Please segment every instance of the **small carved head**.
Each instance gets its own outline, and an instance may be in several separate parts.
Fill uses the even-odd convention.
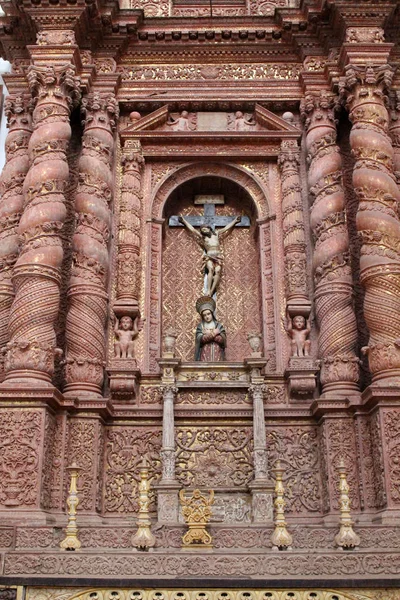
[[[293,318],[293,328],[299,330],[299,331],[305,328],[305,319],[302,315],[298,315],[294,317]]]
[[[238,119],[242,119],[244,115],[243,116],[243,112],[239,111],[238,110],[235,114],[235,118]]]
[[[260,333],[252,332],[250,332],[247,337],[252,352],[260,352],[261,348],[261,337],[262,337]]]
[[[133,322],[131,317],[129,316],[123,316],[120,320],[120,328],[126,331],[130,330],[133,326]]]
[[[181,113],[181,118],[183,118],[187,119],[189,115],[188,111],[184,110]]]
[[[206,237],[210,237],[211,236],[213,232],[211,227],[207,225],[203,225],[200,229],[201,236],[202,235]]]

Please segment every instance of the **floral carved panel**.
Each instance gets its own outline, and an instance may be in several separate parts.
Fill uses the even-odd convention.
[[[317,428],[310,426],[290,426],[284,427],[267,428],[267,448],[269,464],[271,468],[279,458],[285,469],[284,477],[285,497],[287,504],[287,513],[292,514],[303,514],[309,512],[317,512],[321,510],[321,486],[318,441]]]
[[[252,480],[253,472],[252,445],[252,428],[248,427],[178,427],[176,433],[177,456],[176,461],[176,475],[180,484],[185,487],[232,488],[239,488],[244,487]]]
[[[27,506],[32,508],[39,505],[40,473],[40,457],[43,433],[42,432],[45,415],[42,410],[28,410],[9,409],[1,411],[0,428],[0,506],[11,508]]]
[[[400,411],[395,409],[390,410],[385,410],[384,415],[384,434],[386,457],[387,457],[389,488],[388,490],[391,504],[398,505],[400,504],[400,463],[399,459],[400,453]]]
[[[142,459],[145,455],[150,464],[149,479],[152,487],[159,480],[161,472],[160,454],[161,446],[161,429],[153,427],[109,427],[106,433],[105,468],[104,499],[104,513],[134,513],[138,511],[138,494],[139,470]],[[151,500],[150,511],[155,509],[155,496],[153,488],[150,493]]]

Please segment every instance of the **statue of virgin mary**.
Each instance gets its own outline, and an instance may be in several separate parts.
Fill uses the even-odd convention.
[[[196,311],[201,315],[201,320],[196,329],[195,352],[195,360],[205,362],[219,362],[225,360],[226,337],[225,329],[222,324],[217,321],[214,315],[216,306],[214,300],[208,296],[203,296],[196,301]]]

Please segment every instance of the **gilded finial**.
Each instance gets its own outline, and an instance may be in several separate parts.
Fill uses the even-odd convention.
[[[212,514],[211,507],[214,501],[214,491],[210,489],[208,499],[199,489],[195,489],[190,497],[185,497],[185,491],[181,488],[179,495],[182,507],[182,514],[188,526],[188,531],[184,535],[182,539],[183,542],[182,549],[195,548],[212,548],[212,536],[206,531],[206,527],[210,520]]]
[[[81,470],[83,470],[74,462],[66,469],[70,472],[71,478],[69,492],[66,503],[68,507],[68,522],[65,531],[66,536],[60,543],[60,549],[70,551],[79,551],[81,547],[81,543],[78,537],[78,529],[76,521],[77,507],[79,503],[77,484],[78,477]]]
[[[279,460],[278,459],[275,466],[272,470],[275,474],[276,479],[275,488],[275,498],[274,502],[275,512],[275,527],[271,537],[271,540],[273,547],[279,550],[287,550],[292,544],[292,537],[287,529],[284,513],[286,503],[284,497],[283,475],[284,471]]]
[[[149,515],[149,510],[150,500],[149,493],[150,489],[149,474],[149,467],[146,457],[143,457],[139,472],[140,476],[140,481],[138,486],[139,496],[139,509],[138,518],[136,522],[138,528],[132,539],[132,545],[140,550],[147,550],[155,546],[156,541],[151,529],[151,521]]]
[[[338,533],[335,537],[335,541],[338,546],[344,549],[353,549],[360,544],[360,539],[353,529],[353,523],[350,512],[350,505],[351,503],[349,495],[349,486],[347,482],[347,474],[343,458],[341,458],[339,463],[338,470],[340,479],[339,480],[339,487],[340,497],[339,501],[340,515],[340,529]]]

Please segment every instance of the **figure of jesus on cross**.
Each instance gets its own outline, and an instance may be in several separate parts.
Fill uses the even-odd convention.
[[[231,232],[236,225],[247,227],[250,225],[248,217],[238,217],[215,216],[215,204],[224,204],[223,196],[218,195],[206,197],[198,195],[195,199],[195,204],[204,204],[204,216],[193,216],[185,218],[181,216],[177,217],[171,217],[169,222],[170,226],[176,226],[181,223],[192,233],[204,252],[203,256],[204,270],[207,275],[207,281],[204,292],[208,296],[212,297],[217,291],[221,278],[223,263],[223,257],[220,244],[220,238],[225,234]],[[225,224],[225,226],[217,232],[214,228]],[[195,229],[195,225],[199,227],[199,231]]]

